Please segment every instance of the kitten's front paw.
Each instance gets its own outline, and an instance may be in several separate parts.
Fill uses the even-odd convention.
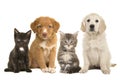
[[[19,70],[14,70],[14,73],[19,73]]]
[[[110,70],[108,69],[102,69],[102,72],[105,74],[110,74]]]
[[[49,68],[49,72],[51,73],[55,73],[55,71],[56,73],[55,68]]]
[[[48,68],[43,68],[42,71],[43,72],[45,73],[49,71]]]
[[[89,70],[87,69],[83,69],[79,71],[81,73],[85,73]]]
[[[26,69],[26,72],[32,72],[32,70],[28,69]]]

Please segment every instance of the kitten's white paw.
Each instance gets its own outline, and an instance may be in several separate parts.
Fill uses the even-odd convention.
[[[50,68],[49,67],[48,72],[53,73],[55,73],[55,71],[56,73],[55,68]]]
[[[42,71],[43,72],[45,73],[49,71],[48,68],[43,68]]]
[[[81,73],[85,73],[89,70],[87,69],[83,69],[79,71]]]

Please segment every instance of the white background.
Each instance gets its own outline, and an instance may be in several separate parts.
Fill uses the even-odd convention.
[[[119,38],[120,32],[120,4],[119,0],[70,0],[22,0],[0,0],[0,49],[0,79],[3,80],[55,80],[59,79],[60,80],[118,80],[120,79],[119,74],[120,76],[120,45],[120,36]],[[44,16],[48,16],[53,18],[59,22],[61,26],[60,27],[59,31],[74,33],[74,32],[79,31],[78,39],[78,44],[76,50],[76,52],[79,58],[80,62],[80,66],[83,66],[82,49],[82,43],[83,33],[80,29],[81,21],[88,13],[97,13],[103,17],[107,25],[106,34],[108,45],[111,52],[112,57],[111,61],[112,63],[116,63],[118,65],[115,67],[111,68],[111,74],[107,75],[105,75],[99,70],[89,70],[87,73],[83,74],[78,73],[72,74],[67,74],[59,73],[59,66],[56,60],[56,73],[52,74],[48,73],[42,73],[40,69],[32,69],[32,73],[21,72],[16,74],[14,73],[10,73],[4,72],[4,68],[8,67],[7,66],[9,53],[13,49],[14,45],[14,38],[13,36],[14,32],[14,28],[16,28],[21,32],[25,32],[29,30],[30,30],[30,25],[37,17]],[[32,35],[29,46],[30,46],[32,41],[34,40],[35,35],[32,31]],[[58,40],[59,38],[59,32],[58,34]],[[58,43],[59,45],[59,40]]]

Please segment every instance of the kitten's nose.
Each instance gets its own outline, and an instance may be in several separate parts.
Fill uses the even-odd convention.
[[[70,46],[68,43],[68,48]]]

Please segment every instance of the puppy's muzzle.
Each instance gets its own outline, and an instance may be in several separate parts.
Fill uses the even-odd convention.
[[[45,33],[42,33],[42,35],[45,39],[47,37],[47,33],[43,32]]]
[[[94,26],[95,28],[94,24],[91,24],[90,27],[90,31],[94,31]]]

